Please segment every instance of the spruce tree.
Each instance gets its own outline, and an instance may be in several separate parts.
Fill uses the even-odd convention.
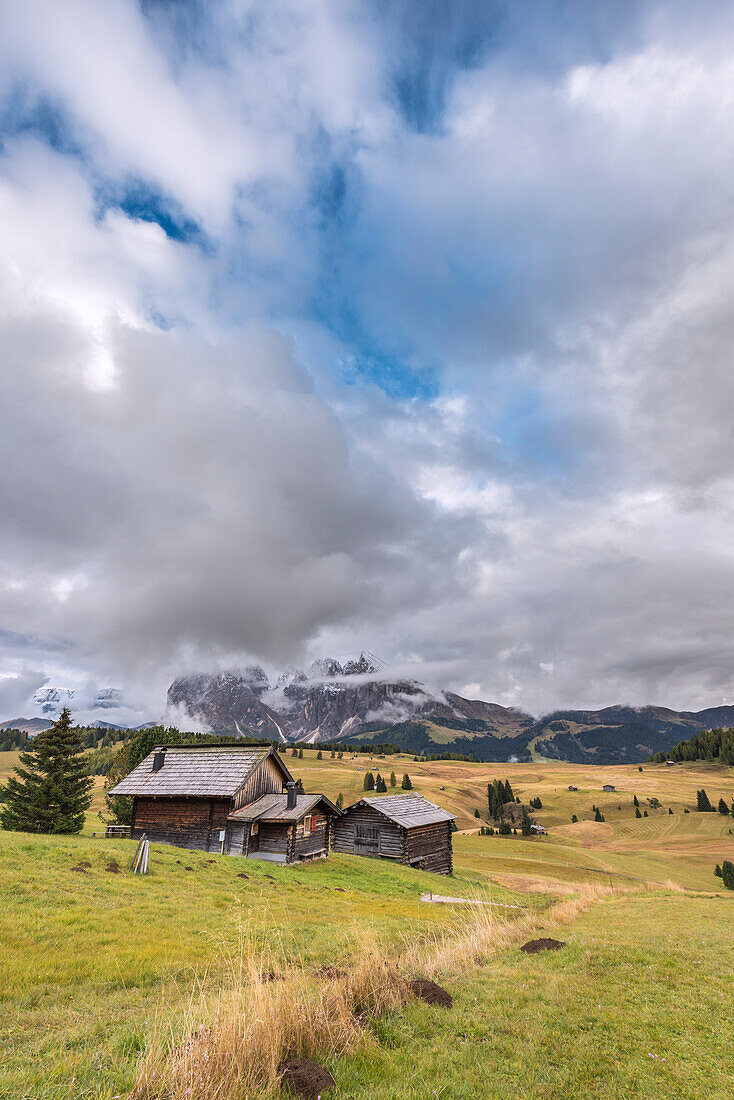
[[[668,813],[669,815],[673,815],[673,813],[672,808],[669,807]]]
[[[15,775],[10,777],[4,790],[4,804],[0,813],[0,823],[4,829],[33,833],[60,834],[71,834],[79,832],[83,826],[86,812],[91,804],[90,790],[94,779],[84,773],[84,756],[85,746],[77,727],[73,726],[68,709],[64,708],[59,719],[53,726],[36,737],[27,751],[21,753]]]
[[[636,808],[637,807],[639,806],[639,801],[637,796],[636,793],[633,797],[633,804]]]
[[[366,791],[370,791],[374,790],[375,786],[375,782],[374,777],[371,771],[367,771],[364,778],[363,789]]]
[[[396,775],[394,771],[392,771],[390,777],[390,786],[391,788],[395,788],[397,784],[397,782]]]
[[[571,818],[571,822],[573,823],[577,823],[578,822],[578,818],[576,814],[573,814]]]
[[[475,808],[474,815],[476,818],[480,818],[480,814],[478,809]]]
[[[531,821],[526,809],[523,806],[522,810],[521,821],[521,831],[523,836],[528,836],[532,834]]]
[[[727,889],[734,890],[734,863],[727,860],[722,862],[722,880],[724,885]]]
[[[336,757],[336,751],[332,749],[330,754],[330,758],[333,759]]]
[[[697,812],[712,812],[712,807],[706,792],[705,789],[697,790]]]
[[[321,750],[320,749],[317,753],[317,760],[322,760],[323,758],[323,754]]]
[[[723,876],[722,869],[721,865],[717,864],[714,871],[714,876],[722,878]]]
[[[403,790],[409,790],[413,789],[413,785],[409,776],[406,772],[403,776],[401,786]]]
[[[509,780],[506,780],[504,786],[505,797],[504,802],[510,802],[515,801],[515,797]]]
[[[639,806],[635,808],[635,817],[638,818],[642,818],[642,814],[640,811]]]
[[[343,793],[340,792],[337,796],[335,804],[339,810],[343,809],[344,798]]]
[[[299,759],[303,759],[303,749],[301,746],[298,751],[298,757]]]
[[[300,777],[296,781],[296,790],[297,794],[303,794],[305,793],[302,780]]]
[[[378,771],[376,778],[375,786],[378,793],[386,793],[387,787],[385,781]]]
[[[597,822],[603,822],[604,820],[603,816],[600,811],[598,807],[596,807],[595,812],[594,820]]]
[[[728,816],[729,812],[729,808],[723,797],[721,797],[718,804],[718,809],[719,813]]]

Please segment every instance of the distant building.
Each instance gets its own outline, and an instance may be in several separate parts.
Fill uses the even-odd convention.
[[[542,834],[546,834],[546,828],[539,824],[531,824],[531,832],[538,835]]]
[[[574,785],[569,785],[568,787],[568,791],[570,791],[574,792],[578,790],[578,787]]]
[[[602,789],[606,792],[614,792],[616,789],[614,785],[610,784],[605,784]]]
[[[666,766],[675,766],[675,761],[671,760],[666,760]]]
[[[455,817],[415,793],[363,798],[343,811],[343,815],[334,821],[332,836],[332,850],[337,852],[391,859],[398,862],[441,874],[452,874],[452,828]]]

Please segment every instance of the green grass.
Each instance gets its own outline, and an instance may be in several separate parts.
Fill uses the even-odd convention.
[[[0,1098],[44,1100],[62,1095],[73,1077],[78,1082],[73,1096],[107,1097],[132,1084],[136,1055],[156,1010],[174,1004],[197,977],[214,984],[225,970],[243,927],[273,956],[300,957],[308,963],[332,962],[347,953],[354,931],[370,927],[388,951],[398,949],[403,936],[452,920],[453,910],[419,903],[421,891],[445,889],[447,879],[383,862],[338,856],[308,866],[287,868],[153,845],[151,851],[152,874],[140,877],[105,870],[112,859],[125,869],[135,848],[130,842],[0,833],[0,877],[4,900],[0,916]],[[475,893],[481,881],[476,875],[459,873],[451,883],[452,891]],[[495,901],[522,902],[519,894],[497,887]],[[83,860],[92,865],[83,871],[73,871]]]
[[[530,957],[513,948],[462,980],[444,983],[456,999],[453,1011],[445,1011],[414,1003],[375,1029],[375,1040],[356,1057],[339,1061],[335,1066],[339,1098],[409,1100],[435,1096],[455,1100],[539,1100],[637,1097],[685,1100],[730,1096],[734,1087],[734,1067],[730,1055],[734,1038],[734,1020],[730,1011],[734,899],[642,895],[601,902],[580,917],[562,934],[569,947]]]

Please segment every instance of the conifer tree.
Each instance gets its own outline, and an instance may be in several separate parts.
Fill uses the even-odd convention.
[[[669,815],[673,815],[673,812],[671,807],[669,807],[668,813]]]
[[[296,781],[296,790],[297,794],[303,794],[305,793],[302,780],[300,777]]]
[[[0,814],[0,823],[4,829],[33,833],[70,834],[79,832],[83,826],[86,812],[91,804],[90,790],[94,779],[84,773],[84,756],[85,746],[77,727],[73,726],[69,711],[65,707],[52,727],[37,736],[27,751],[21,753],[15,775],[9,778],[3,793],[5,801]]]
[[[727,860],[722,862],[722,880],[724,885],[727,889],[734,890],[734,863]]]
[[[603,822],[604,820],[603,816],[600,811],[598,807],[596,807],[595,812],[594,820],[597,822]]]
[[[723,797],[721,797],[718,804],[718,809],[719,813],[728,816],[729,812],[729,808]]]
[[[697,790],[697,808],[698,812],[712,812],[712,807],[706,792],[705,789]]]
[[[573,814],[571,818],[571,822],[573,823],[577,823],[578,822],[578,818],[576,814]]]
[[[505,781],[504,789],[505,791],[505,801],[510,802],[515,801],[515,796],[512,789],[509,779]]]
[[[303,749],[301,746],[298,751],[298,757],[299,759],[303,759]]]
[[[635,817],[638,818],[642,818],[642,814],[640,811],[639,806],[635,808]]]
[[[648,816],[648,812],[646,808],[643,813],[643,815],[646,819]]]
[[[323,754],[321,750],[320,749],[317,753],[317,760],[322,760],[323,758]]]
[[[637,796],[636,793],[633,797],[633,804],[636,808],[637,807],[639,806],[639,801]]]
[[[379,793],[386,793],[387,787],[385,781],[378,771],[376,778],[376,791]]]
[[[367,791],[372,791],[375,787],[375,782],[374,777],[371,771],[367,771],[364,778],[363,789]]]
[[[523,806],[522,810],[521,821],[521,831],[523,836],[528,836],[532,834],[531,821],[526,809]]]
[[[298,754],[298,749],[294,746],[291,750],[291,756],[295,758],[297,758]]]
[[[715,867],[714,874],[717,877],[723,877],[721,864],[720,866],[718,863]]]
[[[337,796],[335,804],[339,810],[343,809],[344,797],[341,791]]]
[[[475,808],[474,814],[475,818],[480,818],[480,814],[478,809]]]
[[[390,786],[391,788],[395,788],[397,784],[397,782],[396,775],[394,771],[392,771],[390,777]]]
[[[333,759],[336,757],[336,750],[332,749],[330,754],[330,758]]]
[[[409,790],[413,789],[413,785],[409,776],[406,772],[403,776],[401,786],[403,790]]]

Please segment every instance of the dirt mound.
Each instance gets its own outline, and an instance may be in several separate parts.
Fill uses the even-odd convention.
[[[563,941],[559,941],[552,938],[540,938],[526,942],[519,949],[527,954],[534,954],[548,950],[558,950],[567,944]]]
[[[248,875],[244,873],[238,873],[236,877],[247,880],[250,879]]]
[[[120,874],[120,869],[119,865],[115,860],[111,860],[105,867],[105,871],[111,873],[116,874]]]
[[[88,861],[80,861],[77,865],[71,867],[70,870],[76,873],[88,874],[92,864]]]
[[[279,981],[283,981],[285,980],[284,976],[275,972],[276,971],[262,972],[259,979],[264,983]]]
[[[431,980],[423,979],[418,979],[410,982],[409,985],[412,992],[415,996],[430,1004],[448,1008],[453,1007],[453,999],[450,993]]]
[[[335,1086],[335,1082],[332,1076],[324,1067],[313,1061],[301,1058],[292,1058],[283,1061],[278,1068],[281,1075],[281,1084],[285,1085],[296,1095],[312,1100],[316,1100],[319,1095],[323,1095]]]

